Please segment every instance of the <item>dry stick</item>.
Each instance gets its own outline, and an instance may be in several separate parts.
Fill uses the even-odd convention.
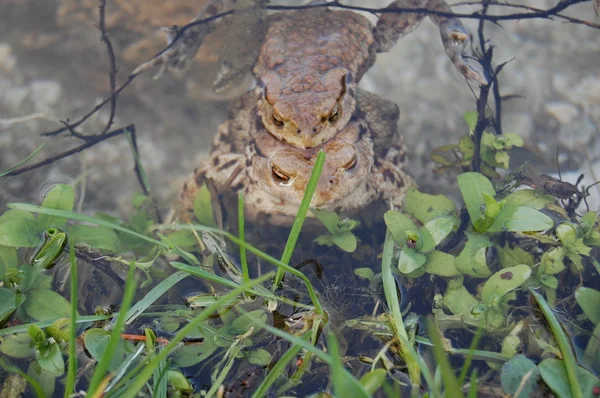
[[[135,126],[131,125],[118,129],[100,136],[87,137],[86,143],[67,151],[34,164],[17,169],[5,175],[3,178],[19,175],[51,164],[59,160],[67,157],[91,147],[103,141],[116,136],[124,134]]]
[[[112,44],[107,33],[105,25],[105,16],[106,0],[100,0],[99,7],[99,29],[101,33],[101,42],[105,43],[109,59],[110,67],[109,77],[110,93],[110,115],[107,123],[100,135],[107,133],[113,123],[116,110],[116,104],[117,98],[115,90],[116,88],[116,76],[117,72],[116,59]]]

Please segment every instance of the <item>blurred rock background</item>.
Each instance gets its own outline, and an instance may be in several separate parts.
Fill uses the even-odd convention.
[[[76,120],[108,94],[108,58],[97,27],[97,0],[69,0],[42,2],[31,0],[3,0],[0,4],[0,171],[16,164],[44,142],[44,147],[33,161],[53,155],[82,143],[65,135],[52,139],[41,137],[40,133],[60,127],[59,120]],[[504,103],[502,119],[505,132],[515,132],[524,136],[526,149],[518,159],[529,159],[542,173],[556,172],[556,146],[560,148],[559,164],[566,180],[572,183],[582,171],[588,184],[600,177],[600,30],[559,20],[527,20],[502,22],[501,26],[486,23],[486,38],[496,46],[495,63],[510,61],[500,76],[501,94],[519,96]],[[211,139],[226,116],[227,96],[218,96],[210,89],[216,68],[216,50],[222,43],[218,32],[207,40],[187,74],[179,79],[167,74],[157,80],[152,79],[155,70],[142,74],[118,97],[115,128],[135,123],[143,163],[148,173],[158,205],[166,209],[176,195],[183,181],[210,149]],[[453,175],[433,175],[429,154],[432,148],[454,142],[467,131],[462,114],[475,108],[475,97],[470,86],[461,78],[444,53],[436,26],[427,18],[414,32],[402,38],[390,53],[379,55],[376,64],[363,79],[361,87],[398,103],[402,112],[399,127],[405,137],[410,153],[409,173],[429,192],[446,193],[455,191]],[[48,187],[60,182],[76,183],[87,211],[103,210],[124,215],[130,210],[132,193],[140,191],[133,169],[132,157],[126,137],[116,137],[74,156],[44,168],[12,178],[0,180],[0,207],[11,201],[39,201]],[[159,27],[187,23],[204,2],[196,0],[151,1],[107,0],[107,26],[118,60],[118,84],[124,81],[134,68],[164,46],[166,40]],[[107,106],[82,126],[80,133],[94,134],[101,132],[110,114]],[[568,8],[565,15],[597,22],[591,1]],[[543,9],[553,6],[558,0],[527,0],[525,5]],[[362,6],[381,7],[388,5],[386,0],[346,2]],[[490,13],[499,14],[523,10],[492,6]],[[38,117],[20,124],[10,120],[33,114]],[[474,33],[478,30],[476,20],[465,20],[464,24]],[[455,6],[455,12],[470,12],[477,9],[471,6]]]

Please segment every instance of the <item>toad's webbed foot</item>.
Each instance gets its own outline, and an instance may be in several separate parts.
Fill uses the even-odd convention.
[[[181,73],[185,70],[197,52],[207,35],[214,30],[216,21],[199,22],[204,19],[216,16],[218,14],[230,9],[235,0],[209,0],[196,17],[190,21],[190,24],[198,21],[198,25],[187,26],[181,29],[176,26],[169,27],[162,30],[166,32],[168,47],[148,61],[137,67],[131,74],[135,75],[153,67],[161,67],[155,78],[160,77],[166,69],[170,70],[176,74]]]
[[[468,79],[482,85],[488,84],[487,79],[469,65],[466,60],[469,56],[466,51],[470,40],[469,34],[462,24],[459,19],[445,16],[431,15],[431,19],[438,25],[444,47],[447,54],[460,73]],[[379,19],[374,33],[378,52],[387,52],[394,46],[398,39],[414,30],[426,15],[415,13],[397,13],[391,12],[382,14]],[[446,12],[450,14],[451,10],[445,0],[396,0],[386,8],[426,8],[432,11]]]

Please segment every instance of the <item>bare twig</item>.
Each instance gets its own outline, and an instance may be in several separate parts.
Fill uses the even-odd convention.
[[[99,29],[101,33],[101,42],[105,43],[110,64],[109,78],[110,92],[110,115],[105,127],[101,133],[101,135],[107,133],[113,123],[116,111],[117,96],[115,91],[116,87],[116,75],[118,70],[116,64],[116,59],[112,44],[107,33],[105,23],[105,16],[106,0],[100,0],[99,7]]]
[[[37,163],[14,170],[2,177],[3,178],[19,175],[51,164],[57,161],[89,148],[105,140],[125,133],[130,129],[134,128],[133,124],[129,126],[115,130],[100,136],[87,137],[86,142],[83,144],[70,150],[64,152],[52,157],[46,159]]]

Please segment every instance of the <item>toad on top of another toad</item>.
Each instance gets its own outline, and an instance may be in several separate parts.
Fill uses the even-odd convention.
[[[415,184],[400,168],[404,162],[404,147],[401,140],[396,147],[387,148],[383,154],[375,153],[367,123],[361,120],[351,122],[331,140],[321,146],[310,149],[296,148],[276,139],[267,132],[256,117],[256,93],[249,92],[230,105],[231,118],[222,124],[214,141],[210,157],[204,160],[184,186],[181,192],[179,202],[175,207],[177,216],[184,220],[190,220],[193,214],[194,202],[198,189],[205,183],[211,184],[217,192],[234,203],[238,192],[244,193],[245,216],[248,221],[276,226],[288,226],[292,224],[311,174],[319,149],[326,151],[326,160],[310,206],[332,210],[350,217],[373,204],[401,206],[406,190]]]
[[[346,10],[332,10],[325,7],[317,7],[308,9],[278,12],[267,17],[265,37],[247,37],[249,46],[261,46],[252,72],[264,87],[258,109],[266,130],[279,139],[299,148],[311,148],[326,142],[346,126],[354,114],[356,105],[355,88],[362,76],[375,62],[376,53],[388,51],[400,37],[412,31],[426,15],[415,13],[382,12],[375,28],[364,16]],[[444,47],[448,55],[461,74],[478,84],[486,84],[486,79],[467,64],[465,52],[469,42],[469,34],[458,19],[432,14],[433,21],[438,25]],[[136,72],[155,64],[162,64],[174,68],[180,68],[199,45],[206,31],[206,25],[198,25],[185,30],[181,37],[162,53],[136,70]],[[389,5],[388,9],[400,7],[415,8],[425,8],[439,12],[451,12],[446,0],[396,0]],[[196,20],[214,15],[238,2],[231,0],[212,0],[199,14]],[[227,79],[225,75],[238,76],[240,71],[230,61],[225,67],[220,79],[222,84]],[[236,9],[238,13],[248,12],[252,7],[260,7],[260,2],[247,2],[252,5]],[[247,61],[241,60],[239,65],[246,65]],[[250,50],[245,56],[253,56]]]

